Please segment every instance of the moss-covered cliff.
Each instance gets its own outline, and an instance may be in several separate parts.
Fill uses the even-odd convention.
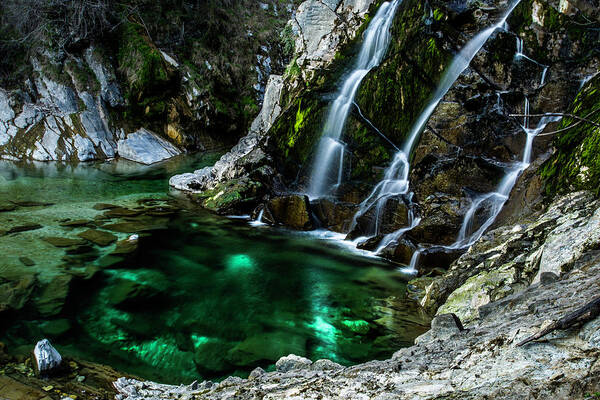
[[[544,165],[541,176],[546,179],[546,193],[550,195],[561,194],[579,190],[589,190],[600,196],[600,75],[596,75],[581,89],[568,113],[580,118],[574,118],[569,116],[564,118],[558,128],[554,142],[556,151],[552,158]]]

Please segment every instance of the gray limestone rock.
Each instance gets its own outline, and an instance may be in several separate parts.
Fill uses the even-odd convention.
[[[51,344],[48,339],[43,339],[37,343],[34,349],[34,355],[36,363],[36,369],[39,374],[43,376],[51,373],[57,369],[61,365],[62,359],[61,355],[58,352]]]
[[[153,164],[173,157],[182,154],[180,150],[166,140],[151,132],[141,127],[138,131],[128,134],[126,138],[117,142],[119,156],[129,160],[144,164]]]

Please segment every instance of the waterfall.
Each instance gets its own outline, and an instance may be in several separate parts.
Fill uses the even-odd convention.
[[[378,183],[370,194],[360,205],[359,211],[354,217],[352,225],[356,225],[357,218],[364,214],[374,206],[376,207],[376,219],[389,198],[408,193],[409,189],[410,154],[419,136],[438,104],[466,68],[477,53],[496,29],[504,27],[506,20],[512,11],[516,7],[520,0],[516,0],[500,21],[479,33],[468,42],[454,58],[444,74],[434,94],[411,129],[408,135],[402,150],[396,153],[392,162],[385,172],[383,180]],[[382,242],[387,244],[396,239],[408,229],[403,229],[387,235]],[[374,231],[368,233],[378,235],[378,222],[376,221]]]
[[[558,121],[562,117],[552,116],[545,116],[541,118],[535,128],[530,128],[530,106],[529,99],[525,96],[523,108],[523,115],[524,113],[522,128],[526,135],[526,141],[521,162],[519,162],[511,169],[509,169],[499,184],[495,192],[484,194],[473,199],[469,208],[464,218],[457,240],[446,248],[453,249],[458,249],[468,247],[475,243],[492,224],[501,211],[509,196],[518,178],[521,174],[529,165],[531,161],[533,142],[536,136],[543,131],[549,123]],[[486,204],[489,204],[489,213],[486,219],[478,229],[469,234],[473,227],[473,221],[477,212]],[[546,68],[541,79],[541,86],[544,83]]]
[[[256,220],[250,222],[250,225],[255,227],[260,226],[266,225],[266,223],[262,221],[264,213],[265,208],[263,207],[260,211],[258,215]]]
[[[353,70],[346,78],[337,97],[330,107],[324,127],[324,134],[318,146],[310,179],[310,185],[308,193],[311,198],[322,197],[329,194],[342,183],[344,166],[345,144],[340,140],[350,111],[360,84],[369,71],[380,64],[387,50],[390,40],[390,28],[396,11],[401,0],[395,0],[391,2],[383,2],[364,34],[364,40]]]

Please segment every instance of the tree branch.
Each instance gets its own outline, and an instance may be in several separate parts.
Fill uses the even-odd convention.
[[[576,119],[578,122],[561,129],[555,131],[539,134],[536,136],[547,136],[562,132],[573,128],[583,123],[587,123],[600,128],[600,124],[590,120],[587,118],[599,111],[600,109],[596,109],[587,114],[585,117],[580,117],[576,115],[568,113],[556,113],[534,114],[510,114],[509,117],[535,117],[554,116],[558,116]]]
[[[579,323],[583,323],[594,319],[600,315],[600,298],[599,296],[582,307],[568,314],[562,318],[552,323],[551,325],[517,344],[517,346],[522,346],[532,341],[539,339],[556,330],[565,330]]]

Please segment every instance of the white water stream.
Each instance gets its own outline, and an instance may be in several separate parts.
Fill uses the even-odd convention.
[[[310,179],[308,194],[311,198],[317,198],[329,195],[342,183],[344,169],[345,145],[341,140],[348,115],[353,105],[355,96],[362,81],[369,71],[380,64],[387,50],[391,38],[390,29],[394,17],[401,0],[395,0],[391,2],[383,2],[364,34],[364,40],[353,71],[347,76],[337,97],[330,107],[324,128],[324,134],[318,146]]]
[[[408,193],[409,189],[410,154],[417,140],[438,104],[452,86],[457,79],[468,66],[473,58],[489,38],[496,30],[505,26],[506,19],[520,1],[516,0],[511,6],[500,21],[479,33],[465,45],[454,58],[444,74],[437,89],[429,102],[413,126],[402,149],[396,153],[392,163],[385,172],[384,179],[377,184],[369,196],[361,203],[360,208],[353,221],[353,228],[356,224],[357,219],[375,206],[375,222],[372,231],[367,233],[373,235],[378,235],[378,219],[389,198]],[[397,239],[405,232],[418,224],[418,220],[412,217],[411,226],[404,228],[385,236],[381,244],[384,246]]]

